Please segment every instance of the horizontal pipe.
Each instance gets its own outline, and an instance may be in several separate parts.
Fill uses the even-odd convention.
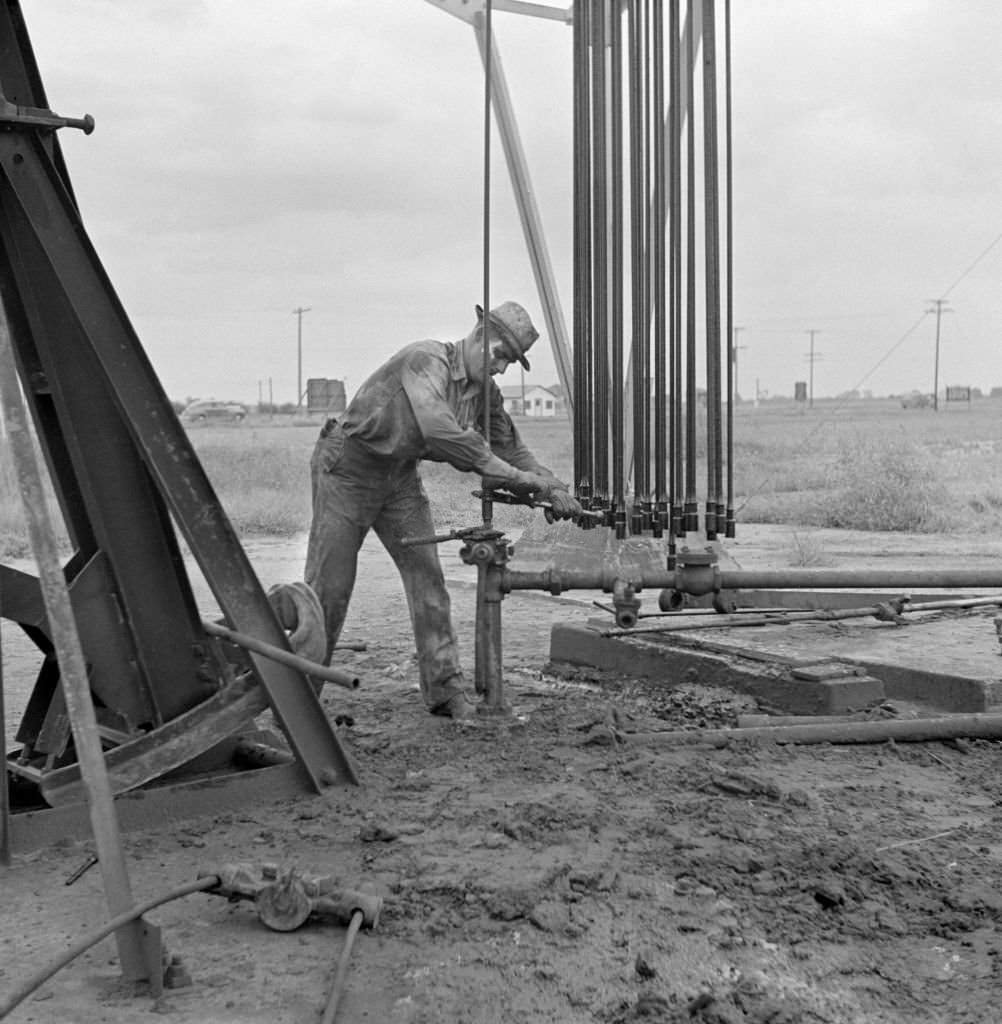
[[[712,587],[686,590],[687,579],[702,580],[705,575],[685,570],[642,572],[626,577],[612,569],[586,570],[553,568],[537,571],[503,570],[501,588],[506,593],[518,590],[542,590],[554,593],[575,589],[612,591],[617,580],[629,584],[636,592],[645,589],[672,589],[701,594],[720,590],[819,589],[885,589],[905,592],[924,589],[1002,588],[1002,565],[989,568],[936,570],[850,569],[732,570],[714,571]]]
[[[733,741],[755,740],[804,745],[821,743],[848,744],[882,743],[891,740],[898,742],[918,742],[956,738],[1002,739],[1002,714],[968,714],[937,718],[813,724],[763,727],[656,731],[620,734],[627,743],[663,746],[703,746],[722,747]]]
[[[296,669],[313,678],[330,682],[351,690],[357,689],[359,685],[358,677],[335,668],[323,665],[281,649],[245,634],[240,633],[218,624],[202,620],[202,626],[208,634],[224,639],[236,645],[270,659]]]

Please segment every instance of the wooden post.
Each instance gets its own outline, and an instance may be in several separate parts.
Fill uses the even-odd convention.
[[[86,668],[42,484],[42,476],[31,436],[5,310],[0,305],[0,402],[6,434],[19,484],[53,642],[58,658],[61,681],[87,798],[87,802],[110,914],[114,918],[134,907],[110,783],[107,774]],[[158,929],[137,918],[115,932],[121,968],[128,981],[148,979],[154,996],[162,991],[163,973]]]

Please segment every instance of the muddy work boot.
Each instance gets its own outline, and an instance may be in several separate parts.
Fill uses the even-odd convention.
[[[476,716],[476,706],[463,691],[454,694],[444,701],[429,708],[431,714],[456,720],[470,720]]]

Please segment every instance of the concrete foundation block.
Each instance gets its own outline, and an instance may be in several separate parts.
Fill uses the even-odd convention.
[[[631,677],[651,680],[671,688],[688,682],[728,689],[747,694],[787,713],[808,715],[839,714],[863,709],[881,702],[886,697],[883,682],[859,668],[826,661],[813,665],[808,659],[794,665],[788,660],[750,657],[672,644],[661,638],[655,642],[642,637],[604,637],[599,630],[586,625],[557,624],[551,630],[550,661],[590,667]]]

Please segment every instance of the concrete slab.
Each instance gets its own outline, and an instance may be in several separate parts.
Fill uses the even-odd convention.
[[[551,634],[551,659],[662,681],[669,686],[693,680],[748,693],[792,714],[827,714],[859,709],[884,699],[916,702],[949,712],[982,712],[1002,709],[1002,652],[994,624],[995,608],[956,612],[912,616],[904,625],[867,620],[812,622],[706,630],[605,637],[601,633],[610,628],[610,621],[555,626]]]

